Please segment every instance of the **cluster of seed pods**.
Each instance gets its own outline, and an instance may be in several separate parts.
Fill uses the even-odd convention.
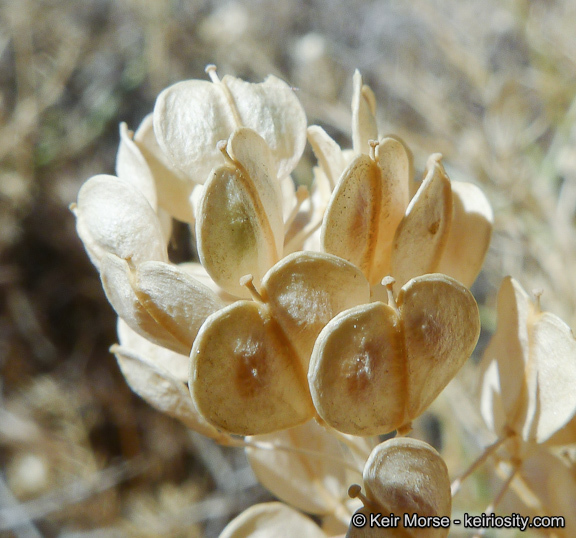
[[[123,123],[115,176],[98,175],[85,182],[73,207],[79,235],[100,275],[107,298],[119,316],[119,344],[112,349],[131,388],[154,406],[220,443],[247,445],[253,467],[265,486],[272,468],[284,468],[286,476],[271,491],[301,509],[347,522],[362,497],[365,510],[425,512],[431,516],[450,516],[450,495],[447,471],[439,455],[422,442],[404,438],[375,447],[362,438],[393,432],[405,435],[472,354],[480,332],[478,308],[469,288],[479,273],[489,245],[493,213],[482,191],[472,183],[450,182],[438,154],[430,156],[422,182],[413,181],[411,156],[401,139],[379,135],[376,126],[374,96],[356,72],[352,104],[352,150],[343,150],[318,126],[307,127],[306,116],[291,87],[273,76],[256,85],[228,76],[220,80],[213,65],[208,67],[211,81],[195,80],[178,83],[160,93],[154,111],[133,134]],[[527,441],[547,439],[573,416],[575,405],[569,397],[553,426],[538,426],[533,406],[548,403],[534,398],[521,413],[515,401],[528,390],[507,381],[505,358],[492,359],[486,370],[484,413],[492,416],[497,433],[513,431]],[[353,489],[354,499],[343,497],[350,474],[339,473],[337,492],[296,485],[297,481],[325,484],[326,470],[305,460],[318,470],[294,480],[296,463],[280,464],[277,455],[307,450],[316,460],[332,443],[348,445],[348,455],[364,473],[365,496]],[[256,508],[222,536],[246,536],[245,528],[273,524],[310,525],[298,512],[280,505]],[[188,223],[198,258],[178,265],[168,258],[172,218]],[[296,187],[291,176],[302,155],[307,138],[318,160],[311,189]],[[391,479],[408,496],[425,475],[430,489],[412,506],[388,500]],[[537,333],[569,338],[565,329],[543,317]],[[322,448],[297,448],[301,428],[308,428],[307,441]],[[535,374],[536,385],[549,379]],[[551,345],[544,335],[539,341],[545,347]]]

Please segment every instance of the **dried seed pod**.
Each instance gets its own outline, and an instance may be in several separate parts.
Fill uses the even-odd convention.
[[[300,159],[306,144],[306,128],[307,122],[304,110],[296,96],[293,89],[283,81],[271,75],[263,83],[255,84],[249,83],[235,77],[225,76],[221,83],[228,87],[237,109],[241,125],[255,130],[261,135],[271,150],[278,173],[278,178],[284,178],[293,171]]]
[[[158,205],[168,212],[173,217],[184,222],[194,222],[194,215],[191,200],[192,191],[198,184],[194,180],[172,166],[170,159],[161,149],[156,138],[153,127],[153,114],[149,114],[144,119],[134,135],[134,141],[146,161],[154,179],[157,193]]]
[[[73,204],[71,208],[75,215],[78,234],[82,240],[93,264],[99,269],[101,259],[107,252],[125,259],[130,259],[135,263],[151,260],[167,261],[166,244],[161,225],[155,212],[142,192],[127,181],[109,175],[99,175],[91,178],[82,186],[79,192],[77,204]]]
[[[291,538],[298,536],[309,538],[328,538],[326,534],[309,518],[285,504],[277,502],[270,502],[253,505],[231,521],[221,533],[219,538],[268,538],[272,536],[279,538]]]
[[[508,277],[503,280],[498,297],[498,327],[484,355],[482,364],[484,372],[481,411],[486,421],[501,438],[511,431],[527,442],[543,443],[569,422],[576,415],[576,340],[569,327],[558,317],[535,306],[517,281]]]
[[[488,426],[499,437],[452,485],[453,492],[457,492],[463,480],[469,475],[490,455],[503,446],[508,477],[492,506],[499,503],[510,486],[521,493],[526,491],[526,482],[533,486],[533,494],[541,505],[539,512],[562,513],[560,499],[574,497],[574,480],[565,480],[566,468],[548,452],[550,448],[576,443],[576,405],[576,340],[569,327],[555,315],[540,310],[539,298],[536,306],[518,283],[508,276],[502,282],[498,296],[498,325],[481,362],[482,376],[481,413]],[[553,491],[547,487],[549,479],[554,481]],[[523,481],[523,485],[518,489],[518,483]]]
[[[111,351],[115,354],[122,373],[131,389],[156,409],[183,422],[186,426],[206,436],[222,442],[228,438],[219,432],[202,417],[195,407],[185,384],[176,378],[166,369],[161,364],[161,357],[166,358],[166,350],[152,344],[135,348],[124,345],[113,345]]]
[[[451,507],[450,483],[446,464],[436,450],[426,443],[411,438],[395,438],[382,443],[375,448],[365,465],[363,477],[366,496],[360,495],[365,506],[362,510],[365,514],[376,513],[388,518],[392,515],[400,516],[395,525],[385,529],[365,527],[361,528],[350,526],[347,536],[351,538],[360,537],[382,536],[384,531],[386,536],[407,538],[411,537],[422,536],[422,528],[405,526],[405,515],[432,518],[425,535],[431,538],[440,538],[448,535],[450,523]],[[352,492],[358,496],[358,488]]]
[[[335,141],[327,134],[325,130],[318,126],[310,126],[307,130],[308,139],[318,161],[320,168],[324,171],[332,190],[333,190],[346,166],[346,160],[341,149]]]
[[[369,300],[369,285],[358,268],[332,255],[317,253],[296,253],[287,257],[272,268],[263,280],[261,291],[257,291],[251,279],[244,279],[244,283],[258,302],[240,301],[218,312],[207,319],[199,333],[192,350],[192,364],[190,387],[198,408],[208,420],[223,430],[242,435],[263,434],[298,425],[313,417],[315,412],[310,397],[306,376],[310,352],[317,335],[325,324],[342,309]]]
[[[307,372],[311,352],[318,335],[323,328],[336,314],[354,306],[368,302],[370,298],[369,285],[358,268],[342,259],[328,254],[312,252],[298,252],[285,257],[267,274],[262,283],[262,293],[264,300],[268,302],[275,318],[285,331],[301,359]]]
[[[177,267],[161,262],[146,262],[136,267],[113,255],[107,254],[102,258],[101,277],[103,287],[108,299],[118,314],[134,331],[156,343],[176,352],[188,355],[200,326],[209,315],[225,305],[211,290]]]
[[[118,318],[117,329],[119,344],[124,348],[129,350],[134,354],[144,357],[146,361],[159,366],[161,369],[166,371],[172,377],[183,383],[187,383],[189,375],[190,365],[190,357],[181,353],[177,353],[165,347],[156,344],[132,330],[128,324],[120,318]]]
[[[133,134],[128,129],[126,123],[120,123],[120,143],[116,160],[116,173],[119,178],[128,181],[138,188],[146,198],[153,209],[157,212],[157,196],[155,183],[149,166],[147,162],[139,148],[132,138]]]
[[[142,154],[131,138],[132,135],[123,122],[120,127],[121,131],[121,142],[117,156],[117,161],[116,165],[118,178],[135,186],[145,197],[157,216],[164,240],[165,245],[169,244],[172,234],[172,219],[170,214],[161,207],[158,206],[157,199],[156,185],[150,169]]]
[[[248,460],[259,482],[281,500],[309,514],[326,515],[336,512],[340,509],[351,474],[342,455],[342,449],[337,439],[314,421],[310,421],[302,425],[272,434],[253,436],[246,439],[249,444],[246,449]],[[358,480],[359,476],[356,472],[352,480]]]
[[[451,185],[453,208],[452,220],[446,244],[437,267],[437,272],[446,274],[454,278],[468,287],[472,285],[479,273],[489,246],[492,231],[493,217],[493,212],[489,202],[481,189],[471,183],[452,181]]]
[[[213,168],[220,165],[222,159],[216,146],[220,140],[227,139],[234,130],[241,127],[248,127],[258,132],[270,147],[279,178],[286,176],[294,169],[302,154],[306,140],[306,118],[303,109],[291,88],[278,78],[271,76],[259,84],[248,83],[234,77],[226,76],[220,81],[216,75],[215,69],[212,65],[208,70],[213,81],[191,80],[178,83],[164,90],[157,98],[154,113],[154,130],[160,147],[177,169],[196,183],[204,183]]]
[[[373,93],[369,86],[363,84],[360,72],[356,70],[353,77],[352,118],[352,129],[353,149],[356,154],[369,154],[370,150],[370,140],[378,140],[378,133],[375,116],[376,110],[376,101]]]
[[[373,145],[372,156],[360,155],[353,160],[343,173],[334,191],[325,215],[321,233],[322,244],[325,251],[342,257],[358,266],[372,285],[378,282],[389,272],[390,253],[395,232],[404,215],[404,211],[408,203],[408,157],[403,145],[395,139],[387,138]]]
[[[174,338],[185,345],[187,355],[201,326],[209,315],[224,307],[224,303],[209,289],[177,266],[160,262],[146,262],[139,265],[133,275],[132,286],[140,302],[158,323],[167,328]]]
[[[205,186],[199,202],[196,226],[199,257],[203,265],[216,283],[230,293],[242,297],[249,297],[247,290],[238,283],[243,275],[252,274],[258,284],[266,272],[281,257],[284,232],[282,217],[282,196],[270,152],[264,140],[254,131],[245,128],[237,130],[231,135],[228,145],[222,149],[228,162],[213,171]]]
[[[100,275],[104,291],[108,300],[120,318],[133,330],[142,336],[159,345],[180,353],[185,353],[185,347],[175,340],[168,330],[157,323],[139,301],[131,283],[131,270],[127,261],[107,253],[102,259]]]
[[[512,483],[512,489],[519,494],[520,499],[525,499],[526,487],[536,496],[539,502],[538,511],[550,517],[561,515],[564,519],[564,526],[560,528],[554,528],[554,532],[558,537],[567,538],[575,536],[576,532],[576,513],[573,508],[576,504],[576,466],[551,453],[549,449],[541,447],[536,447],[523,463],[520,473],[522,483]]]
[[[409,428],[410,423],[426,409],[455,375],[472,352],[479,336],[480,324],[477,304],[469,290],[452,278],[437,273],[412,279],[401,290],[395,303],[391,293],[392,279],[387,282],[390,292],[389,305],[377,302],[349,309],[335,317],[320,333],[313,350],[308,377],[314,404],[320,416],[330,425],[340,431],[355,435],[376,435]]]
[[[141,148],[133,139],[135,135],[130,131],[125,123],[120,123],[120,143],[116,159],[116,171],[118,178],[128,182],[135,186],[146,198],[158,217],[166,244],[170,242],[172,231],[172,221],[171,214],[158,204],[157,179],[154,175],[152,167]]]
[[[430,157],[428,164],[428,172],[417,192],[410,202],[405,215],[396,230],[391,255],[391,274],[396,280],[396,286],[399,288],[412,278],[419,275],[436,272],[447,241],[452,219],[452,197],[450,181],[441,164],[439,155],[435,154]]]
[[[271,432],[301,424],[313,417],[314,409],[305,382],[305,373],[290,343],[276,321],[272,318],[267,307],[250,301],[239,301],[209,317],[199,332],[191,353],[192,365],[189,386],[197,408],[208,421],[224,431],[240,435]]]

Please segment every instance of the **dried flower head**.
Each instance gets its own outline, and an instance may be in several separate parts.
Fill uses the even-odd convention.
[[[478,274],[490,240],[493,213],[482,191],[468,183],[451,183],[437,153],[430,157],[422,183],[414,185],[412,155],[399,138],[378,135],[375,96],[356,72],[352,102],[352,149],[342,150],[320,126],[306,127],[306,116],[291,87],[273,76],[256,85],[231,77],[218,78],[214,65],[207,67],[210,81],[191,80],[176,84],[160,93],[153,114],[147,116],[134,134],[122,123],[115,176],[95,176],[85,183],[74,206],[78,232],[100,276],[107,298],[119,316],[119,344],[111,347],[130,386],[150,404],[217,442],[244,447],[258,479],[280,498],[295,507],[323,518],[323,529],[297,511],[277,502],[254,506],[230,523],[221,536],[327,536],[345,532],[360,500],[346,497],[346,488],[364,470],[365,497],[353,488],[367,511],[416,513],[423,518],[449,516],[451,504],[446,466],[434,448],[413,439],[397,439],[375,446],[377,440],[363,438],[396,430],[404,435],[455,375],[472,352],[479,335],[479,310],[469,288]],[[199,258],[175,265],[168,257],[173,218],[187,223]],[[302,155],[307,136],[318,159],[311,191],[294,185],[291,175]],[[412,531],[399,526],[395,535],[412,536]],[[429,536],[447,536],[443,525]],[[351,527],[349,536],[369,535]]]
[[[272,76],[261,84],[249,84],[232,77],[219,78],[211,65],[207,70],[212,81],[187,81],[170,87],[160,94],[152,117],[146,118],[135,136],[122,124],[116,176],[95,176],[82,187],[74,209],[79,234],[100,274],[106,295],[125,325],[142,337],[181,356],[191,354],[189,386],[194,405],[210,424],[224,431],[242,435],[264,434],[301,424],[319,414],[334,427],[363,436],[405,427],[425,410],[470,354],[478,335],[477,310],[469,291],[445,277],[419,277],[444,264],[472,283],[488,244],[492,213],[482,194],[465,184],[456,197],[438,156],[431,157],[426,177],[409,203],[411,160],[403,144],[395,138],[377,139],[374,96],[356,73],[352,109],[353,151],[343,151],[318,127],[307,131],[321,165],[311,194],[295,188],[289,175],[302,155],[306,134],[306,118],[291,88]],[[190,222],[200,263],[172,264],[166,255],[171,223],[167,214]],[[399,301],[397,308],[380,281],[390,273],[398,275]],[[478,220],[467,234],[450,231],[453,218]],[[342,368],[327,368],[328,342],[347,340],[333,355]],[[468,247],[467,269],[455,254],[472,240],[477,249]],[[374,329],[351,327],[356,311]],[[304,251],[319,233],[322,252]],[[356,424],[353,404],[362,410],[363,424]],[[374,398],[375,408],[366,414],[368,400]],[[351,365],[352,357],[364,357],[364,363]],[[320,331],[341,313],[319,340]],[[315,343],[317,347],[311,370],[309,364]],[[382,380],[379,371],[390,370]]]

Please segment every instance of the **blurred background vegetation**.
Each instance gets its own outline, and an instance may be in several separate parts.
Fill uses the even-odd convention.
[[[474,181],[486,191],[495,211],[495,232],[485,268],[473,290],[482,308],[484,343],[495,325],[494,298],[502,276],[512,274],[527,290],[542,288],[542,305],[576,327],[576,3],[569,0],[440,1],[258,0],[247,1],[119,0],[0,0],[0,536],[215,536],[232,516],[250,504],[271,498],[257,485],[241,453],[216,447],[148,407],[129,391],[107,347],[115,342],[115,316],[104,297],[97,274],[77,237],[69,207],[85,179],[99,173],[113,173],[121,120],[134,129],[150,110],[160,89],[185,78],[205,78],[204,65],[215,62],[221,75],[232,74],[255,82],[272,73],[294,85],[312,123],[320,123],[339,141],[349,146],[351,75],[357,67],[377,96],[381,132],[398,134],[411,146],[419,175],[430,152],[441,152],[451,179]],[[486,440],[481,421],[470,405],[457,406],[466,428],[458,435],[442,416],[456,413],[441,402],[427,419],[435,446],[444,446],[449,465],[459,471]],[[297,172],[299,181],[309,181],[313,159],[309,151]],[[474,386],[475,371],[472,365],[461,377],[461,386]],[[462,497],[464,504],[489,483],[481,483]]]

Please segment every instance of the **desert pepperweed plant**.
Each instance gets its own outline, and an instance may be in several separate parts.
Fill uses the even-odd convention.
[[[566,323],[541,309],[511,276],[504,279],[498,299],[498,327],[481,361],[480,412],[496,439],[470,468],[450,483],[447,465],[436,450],[423,441],[408,437],[412,427],[472,355],[480,334],[479,309],[469,289],[479,273],[489,245],[493,219],[491,205],[477,185],[450,181],[439,154],[430,155],[422,181],[414,181],[411,154],[402,139],[377,132],[375,97],[358,72],[353,75],[352,148],[342,149],[320,126],[308,126],[305,113],[291,86],[273,76],[254,84],[227,75],[220,79],[213,65],[206,70],[210,80],[189,80],[172,85],[158,96],[154,110],[133,133],[122,123],[115,175],[96,175],[83,184],[73,208],[80,237],[99,274],[108,300],[118,314],[118,343],[111,348],[130,387],[150,404],[220,444],[243,447],[258,479],[282,502],[257,504],[235,518],[222,532],[221,537],[262,536],[445,536],[465,523],[451,519],[452,499],[464,479],[487,461],[502,475],[503,486],[483,515],[487,523],[467,530],[480,535],[507,490],[517,491],[518,512],[540,517],[562,516],[562,525],[539,529],[554,536],[576,536],[576,466],[572,447],[576,442],[576,342]],[[167,256],[174,218],[189,225],[198,258],[176,265]],[[296,186],[291,176],[309,142],[317,159],[312,187]]]

